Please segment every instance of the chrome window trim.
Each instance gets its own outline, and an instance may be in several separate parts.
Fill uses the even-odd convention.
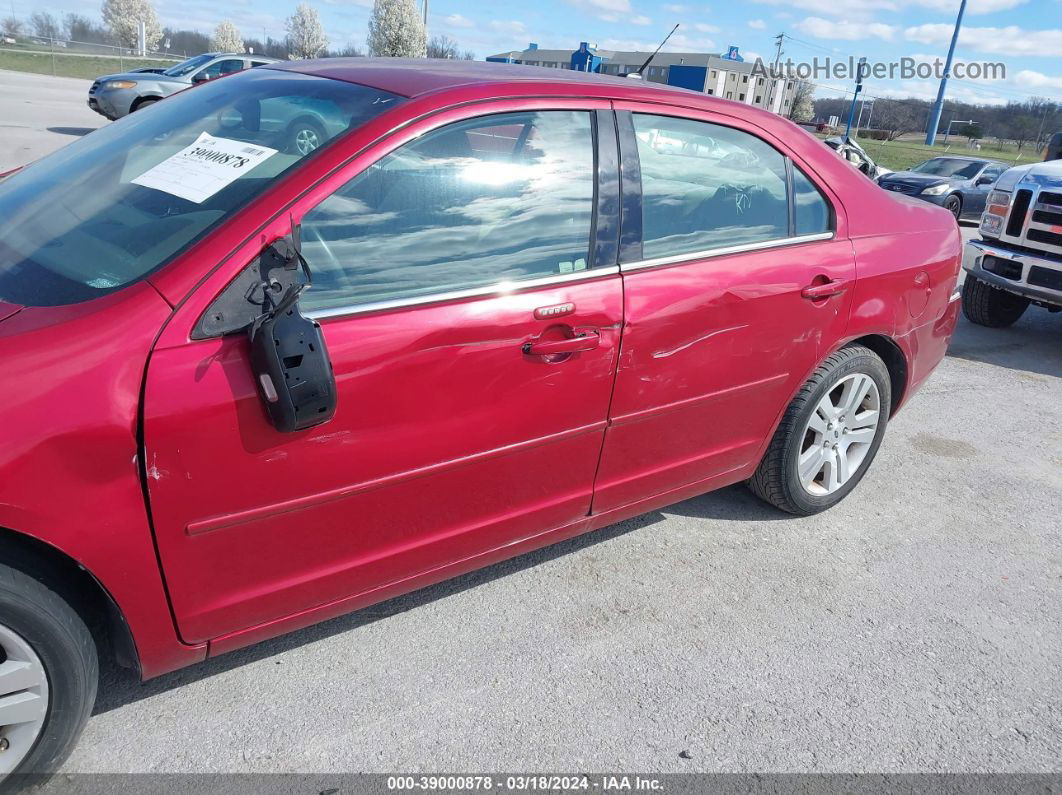
[[[619,266],[614,265],[564,274],[558,274],[530,279],[498,282],[480,287],[446,291],[416,296],[311,310],[304,312],[305,316],[317,320],[344,316],[357,315],[386,310],[414,307],[461,299],[503,295],[521,292],[528,289],[583,281],[620,274]]]
[[[771,240],[739,245],[715,248],[643,260],[627,263],[621,263],[620,270],[625,272],[669,265],[729,255],[762,250],[811,242],[829,240],[835,238],[835,231],[788,237]]]

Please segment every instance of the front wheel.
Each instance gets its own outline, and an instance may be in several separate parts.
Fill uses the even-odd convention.
[[[49,774],[65,759],[87,721],[94,702],[98,683],[98,664],[96,648],[88,629],[78,614],[58,595],[35,579],[13,568],[0,564],[0,780],[10,774]]]
[[[982,326],[1000,328],[1012,325],[1023,315],[1030,303],[1028,299],[993,287],[968,274],[963,284],[961,297],[963,313],[971,322]]]
[[[960,197],[956,195],[950,195],[944,202],[943,207],[951,212],[956,219],[960,219],[962,208],[962,201]]]
[[[310,154],[324,144],[326,139],[326,134],[323,128],[314,119],[302,118],[293,122],[288,129],[288,151],[292,154],[303,156]]]
[[[874,352],[863,346],[854,345],[835,352],[820,365],[791,402],[762,460],[748,485],[757,496],[782,510],[799,515],[814,514],[837,504],[854,489],[869,467],[880,445],[888,419],[891,403],[891,381],[885,364]]]

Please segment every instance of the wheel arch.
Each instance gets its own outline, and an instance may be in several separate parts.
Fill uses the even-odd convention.
[[[108,655],[123,667],[131,668],[139,674],[141,670],[139,655],[131,630],[118,604],[96,576],[76,560],[54,546],[18,531],[0,526],[0,561],[37,580],[60,596],[75,610],[90,629],[101,657]]]
[[[138,96],[133,102],[130,107],[130,113],[134,112],[146,102],[154,102],[163,99],[163,96],[151,94],[150,95]]]
[[[854,345],[863,345],[879,356],[884,362],[889,373],[891,390],[890,411],[890,417],[894,414],[902,404],[909,381],[909,368],[906,356],[898,344],[890,337],[880,334],[870,334],[850,340],[840,347],[848,347]]]

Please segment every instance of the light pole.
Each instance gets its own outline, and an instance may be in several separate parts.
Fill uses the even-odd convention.
[[[946,145],[950,134],[950,130],[952,125],[957,121],[961,124],[966,124],[973,125],[979,123],[975,120],[957,120],[953,118],[949,122],[946,131],[943,144]]]
[[[954,53],[959,35],[967,0],[961,0],[955,26],[938,92],[937,98],[933,107],[927,129],[926,145],[933,146],[942,111],[947,82],[950,75]]]
[[[858,63],[855,89],[849,112],[844,140],[848,142],[855,115],[856,104],[860,93],[863,87],[862,83],[864,75],[864,68],[866,64],[866,57],[861,57]]]

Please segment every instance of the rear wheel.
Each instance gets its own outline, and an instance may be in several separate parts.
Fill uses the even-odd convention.
[[[962,290],[962,306],[964,315],[973,323],[984,326],[997,328],[1010,326],[1020,318],[1029,306],[1030,301],[1023,297],[998,289],[967,274]]]
[[[96,647],[85,624],[75,611],[55,593],[33,578],[13,568],[0,564],[0,779],[12,773],[45,774],[52,772],[67,756],[89,717],[95,698],[98,681],[98,664]]]
[[[822,363],[789,405],[764,457],[748,485],[758,497],[785,511],[801,515],[810,515],[834,506],[852,491],[865,474],[878,450],[888,421],[891,397],[891,381],[885,364],[874,352],[862,346],[850,346],[835,352]]]

